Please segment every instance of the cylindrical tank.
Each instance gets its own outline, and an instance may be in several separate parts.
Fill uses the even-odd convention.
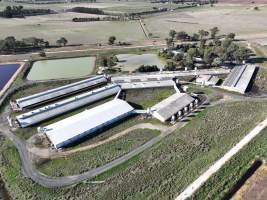
[[[172,115],[171,120],[172,122],[176,120],[176,116],[174,115]]]
[[[194,104],[192,103],[190,103],[190,105],[191,111],[194,107]]]
[[[184,112],[187,113],[188,111],[188,107],[186,107],[188,106],[184,107]]]

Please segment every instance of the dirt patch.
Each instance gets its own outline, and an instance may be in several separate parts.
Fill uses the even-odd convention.
[[[266,199],[267,193],[267,165],[264,165],[260,167],[256,172],[245,184],[237,193],[233,198],[233,200],[252,200],[250,199],[257,200],[262,200]]]

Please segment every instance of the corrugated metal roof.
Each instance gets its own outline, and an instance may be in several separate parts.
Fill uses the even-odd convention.
[[[196,80],[197,83],[200,83],[206,85],[216,85],[218,83],[219,79],[217,76],[207,75],[200,75]]]
[[[112,84],[107,86],[90,91],[58,102],[43,107],[18,116],[16,118],[22,128],[27,127],[40,122],[51,118],[67,112],[72,110],[99,100],[117,93],[121,90],[120,86],[116,84]]]
[[[189,95],[185,93],[176,93],[171,96],[157,104],[151,108],[153,116],[157,118],[158,118],[159,116],[161,121],[165,121],[169,119],[173,115],[177,113],[177,112],[181,110],[186,106],[187,106],[194,101],[194,98],[193,98]]]
[[[61,96],[66,96],[76,91],[82,90],[95,85],[108,82],[104,75],[100,75],[102,76],[98,76],[84,80],[53,89],[42,92],[29,96],[21,98],[16,100],[16,102],[20,108],[24,108],[27,107],[32,106],[39,103],[49,101],[49,100],[57,98]]]
[[[128,82],[123,83],[119,83],[123,90],[124,89],[134,89],[147,88],[151,88],[168,87],[173,87],[174,85],[175,84],[173,80],[163,80],[159,81],[152,81],[140,82],[136,82],[126,83]]]
[[[243,65],[239,66],[236,66],[231,72],[225,80],[222,85],[222,87],[229,90],[234,91],[241,93],[245,93],[253,75],[255,71],[256,67],[255,65]]]
[[[71,140],[76,137],[88,131],[105,126],[105,124],[115,119],[133,111],[135,109],[126,102],[122,100],[118,99],[113,100],[101,105],[85,111],[55,123],[47,126],[42,129],[48,137],[55,147],[57,147],[66,141]]]

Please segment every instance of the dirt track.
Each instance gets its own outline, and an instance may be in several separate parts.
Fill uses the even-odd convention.
[[[251,200],[249,199],[258,200],[262,200],[266,199],[267,193],[267,189],[266,191],[267,185],[267,166],[265,165],[264,165],[257,170],[257,171],[238,192],[233,198],[233,200]]]

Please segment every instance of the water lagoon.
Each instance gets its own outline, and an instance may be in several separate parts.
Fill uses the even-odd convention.
[[[137,69],[142,65],[157,65],[159,69],[162,69],[164,67],[165,63],[155,54],[143,54],[139,55],[135,54],[119,54],[115,56],[117,57],[119,61],[116,67],[121,67],[122,71],[133,71]]]
[[[78,58],[57,59],[53,60],[45,60],[34,62],[32,67],[27,77],[28,80],[43,80],[56,79],[77,78],[87,76],[93,73],[95,66],[95,62],[96,58],[94,57],[80,57]]]
[[[1,91],[4,87],[16,72],[19,69],[20,65],[21,64],[0,64],[0,89]]]

